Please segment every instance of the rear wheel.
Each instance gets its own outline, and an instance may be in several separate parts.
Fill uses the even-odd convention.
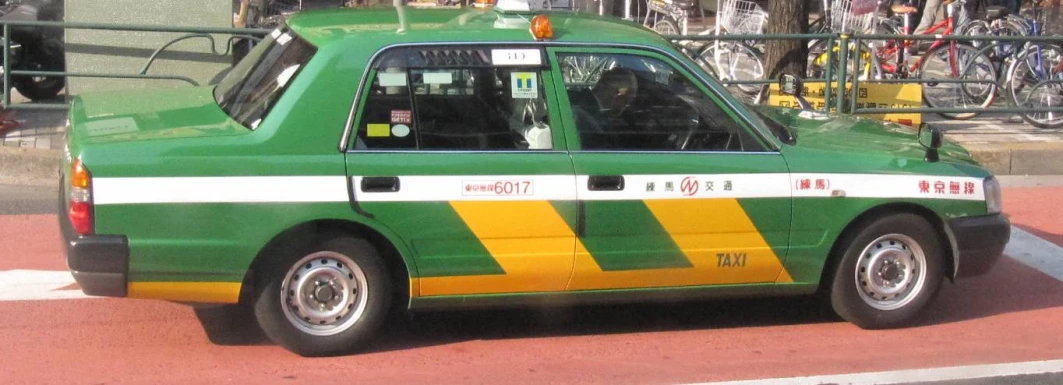
[[[266,272],[259,286],[254,307],[255,314],[264,332],[274,341],[287,349],[304,356],[325,356],[349,353],[363,348],[386,318],[391,290],[388,275],[377,251],[365,240],[338,235],[307,248],[301,252],[280,257]]]
[[[1017,57],[1010,67],[1005,85],[1009,99],[1014,106],[1025,108],[1056,108],[1063,107],[1063,72],[1060,64],[1063,60],[1063,49],[1057,46],[1044,44],[1031,46]],[[1019,115],[1027,122],[1039,128],[1056,128],[1063,127],[1063,112],[1024,112]]]
[[[836,313],[844,319],[862,328],[875,329],[901,326],[907,323],[927,305],[940,287],[944,273],[943,248],[937,236],[938,232],[923,218],[913,214],[897,214],[878,219],[863,226],[860,230],[845,237],[839,250],[842,254],[831,283],[830,302]]]

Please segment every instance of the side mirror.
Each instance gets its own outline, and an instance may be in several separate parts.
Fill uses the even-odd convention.
[[[797,97],[801,97],[803,92],[803,82],[800,77],[793,74],[785,73],[779,77],[779,84],[780,92],[784,95],[788,95]]]
[[[926,160],[930,162],[935,162],[939,160],[939,156],[938,149],[942,146],[943,140],[943,135],[939,129],[923,122],[919,127],[918,133],[917,135],[919,144],[926,148]]]

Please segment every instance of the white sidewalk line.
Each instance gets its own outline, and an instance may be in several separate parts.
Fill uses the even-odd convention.
[[[1012,225],[1011,234],[1011,239],[1004,251],[1006,255],[1026,265],[1042,272],[1058,280],[1063,281],[1063,248],[1051,242],[1047,241],[1016,227]]]
[[[0,302],[10,301],[72,299],[95,298],[84,294],[80,289],[72,289],[58,290],[75,282],[69,271],[21,270],[10,270],[8,271],[0,271]]]
[[[690,384],[691,385],[804,385],[823,384],[846,385],[897,384],[915,382],[930,382],[987,378],[1021,375],[1063,372],[1063,360],[1052,360],[997,364],[961,366],[937,368],[858,373],[848,374],[798,377]]]

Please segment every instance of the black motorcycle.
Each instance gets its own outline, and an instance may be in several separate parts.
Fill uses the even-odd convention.
[[[60,72],[65,71],[65,51],[62,39],[62,29],[31,26],[10,26],[10,47],[9,56],[11,70],[38,71],[51,71]],[[63,4],[62,0],[0,0],[0,21],[62,21]],[[20,94],[34,101],[55,98],[65,86],[65,78],[61,76],[12,76],[11,83]]]

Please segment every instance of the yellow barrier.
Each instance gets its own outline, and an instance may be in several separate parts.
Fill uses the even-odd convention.
[[[865,83],[861,81],[856,105],[857,109],[862,108],[917,108],[922,107],[922,90],[920,84],[885,84]],[[803,91],[806,99],[816,110],[823,111],[825,106],[826,85],[822,82],[805,82]],[[894,122],[915,127],[921,124],[922,118],[920,113],[897,113],[893,114],[860,114],[864,117]],[[792,96],[784,95],[780,93],[778,84],[770,84],[768,105],[797,108],[796,99]],[[851,95],[851,83],[847,85],[845,95]],[[832,87],[832,96],[838,95],[836,87]]]

